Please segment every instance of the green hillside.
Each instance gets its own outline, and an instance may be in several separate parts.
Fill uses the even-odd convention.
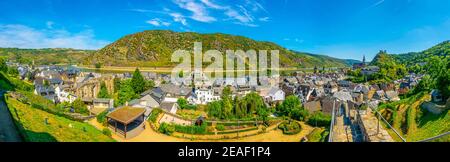
[[[450,131],[450,111],[447,110],[442,112],[441,114],[434,114],[428,111],[421,106],[424,102],[428,101],[432,98],[427,92],[423,92],[394,103],[384,104],[379,107],[379,111],[400,134],[405,137],[407,141],[418,141],[439,135],[446,132]],[[388,131],[397,141],[401,141],[400,140],[391,129],[388,129]],[[450,140],[450,136],[445,136],[437,141],[443,141],[447,142]]]
[[[85,59],[83,63],[87,65],[93,65],[97,63],[108,66],[173,66],[177,64],[170,62],[172,53],[177,50],[182,49],[192,51],[195,42],[203,42],[203,52],[211,49],[215,49],[225,53],[225,50],[248,50],[252,49],[259,50],[280,50],[280,63],[282,67],[313,67],[316,65],[331,67],[339,67],[348,66],[344,60],[337,59],[325,56],[313,55],[292,51],[270,42],[257,41],[241,36],[236,36],[218,33],[214,34],[202,34],[190,32],[177,32],[162,30],[153,30],[151,31],[146,31],[126,36],[96,52],[91,56]]]
[[[82,60],[86,57],[95,51],[90,50],[86,50],[64,49],[60,48],[46,49],[29,49],[7,48],[0,48],[0,57],[5,57],[9,60],[13,60],[17,62],[30,64],[34,61],[36,65],[62,64],[77,64],[81,60]]]
[[[450,41],[445,41],[441,43],[421,52],[412,52],[404,54],[387,54],[386,51],[382,51],[376,55],[372,62],[370,63],[373,65],[380,63],[379,57],[380,58],[387,58],[392,59],[398,63],[400,63],[404,64],[408,66],[413,66],[417,64],[426,62],[426,58],[430,58],[432,56],[450,56]]]
[[[108,136],[103,134],[101,131],[86,123],[75,121],[34,108],[31,105],[21,102],[20,99],[15,98],[8,94],[5,98],[6,102],[14,120],[14,121],[25,141],[30,142],[81,142],[79,141],[88,142],[114,142],[115,140]],[[30,103],[36,103],[32,99]]]

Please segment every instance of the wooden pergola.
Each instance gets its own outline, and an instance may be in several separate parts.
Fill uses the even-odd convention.
[[[118,126],[118,122],[119,123],[123,124],[124,128],[123,133],[124,131],[124,138],[126,138],[127,134],[127,129],[128,125],[138,119],[141,119],[142,122],[144,122],[145,118],[144,114],[145,110],[144,108],[137,108],[126,106],[127,107],[119,108],[110,113],[106,116],[108,125],[110,125],[110,120],[114,121],[114,126],[113,124],[114,130],[114,132],[117,133]],[[129,129],[132,130],[133,128]]]

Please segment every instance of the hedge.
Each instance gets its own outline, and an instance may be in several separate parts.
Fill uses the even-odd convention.
[[[277,127],[283,131],[283,134],[289,135],[293,135],[299,133],[301,131],[301,127],[299,123],[295,121],[287,121],[282,123]]]
[[[237,130],[233,131],[219,132],[217,133],[220,134],[228,134],[244,132],[256,130],[258,130],[258,127],[250,127],[252,128]]]
[[[154,108],[151,113],[148,119],[148,121],[150,121],[154,123],[156,122],[156,120],[160,113],[162,113],[163,110],[162,110],[158,108]]]
[[[197,126],[195,125],[189,126],[175,125],[175,131],[177,132],[189,134],[208,134],[207,125],[205,124],[200,125],[202,126]]]
[[[329,127],[331,122],[331,117],[330,115],[326,115],[321,112],[319,112],[314,114],[308,119],[307,123],[310,125],[318,127]]]

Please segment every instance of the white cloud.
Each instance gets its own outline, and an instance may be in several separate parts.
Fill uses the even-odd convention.
[[[184,16],[179,13],[177,13],[173,12],[175,13],[171,13],[168,15],[172,16],[173,20],[176,22],[178,22],[185,26],[189,25],[187,23],[187,21]]]
[[[378,6],[385,2],[385,0],[380,0],[378,1],[372,5],[371,4],[371,9],[373,7],[377,7]]]
[[[152,12],[151,10],[141,9],[129,9],[130,11],[139,12],[141,13]]]
[[[201,3],[198,3],[193,0],[174,0],[174,3],[178,5],[179,7],[189,11],[192,12],[192,16],[189,17],[192,18],[194,20],[202,22],[213,22],[217,20],[215,17],[210,16],[208,11],[205,6]]]
[[[248,15],[248,13],[246,14],[241,14],[235,10],[231,9],[230,9],[225,12],[225,13],[229,18],[237,20],[242,23],[248,23],[253,21],[253,18]],[[245,10],[244,12],[246,12]]]
[[[162,21],[162,20],[158,18],[156,18],[146,21],[146,23],[151,24],[151,25],[159,27],[160,26],[168,26],[172,25],[168,22]]]
[[[197,21],[204,22],[212,22],[217,21],[217,18],[210,15],[211,12],[215,11],[216,15],[223,14],[228,18],[222,20],[232,21],[232,23],[251,27],[255,27],[259,25],[254,23],[255,21],[253,14],[261,10],[268,13],[266,9],[259,3],[253,0],[247,0],[240,5],[238,4],[234,6],[226,5],[222,5],[217,3],[213,0],[197,0],[199,1],[191,0],[174,0],[172,1],[181,8],[185,9],[189,11],[193,14],[190,18]],[[171,15],[174,19],[174,21],[183,22],[179,19],[175,20],[176,18],[185,17],[181,16],[176,17]],[[262,19],[267,21],[269,17]]]
[[[296,38],[295,37],[295,42],[302,43],[304,42],[304,40]]]
[[[261,10],[268,14],[269,12],[259,3],[255,0],[246,0],[246,5],[250,7],[253,11],[257,12],[257,11]]]
[[[262,17],[258,19],[259,21],[266,22],[270,21],[270,18],[268,17]]]
[[[64,30],[48,29],[37,29],[23,25],[15,24],[0,25],[0,47],[30,48],[63,48],[86,49],[98,49],[103,47],[110,43],[109,41],[95,39],[94,31],[90,30],[84,30],[80,32],[76,33],[72,33],[68,31]]]
[[[228,7],[221,6],[217,4],[214,4],[216,3],[209,1],[211,0],[201,0],[201,2],[205,4],[207,6],[211,8],[218,9],[222,10],[227,8]]]

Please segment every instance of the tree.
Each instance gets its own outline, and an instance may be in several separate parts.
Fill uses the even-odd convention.
[[[245,102],[247,103],[246,112],[253,114],[260,112],[261,109],[266,110],[267,108],[262,98],[257,93],[253,92],[248,94],[244,97]]]
[[[330,125],[331,121],[331,117],[330,115],[326,115],[321,112],[316,112],[309,118],[307,123],[310,125],[318,127],[326,127]]]
[[[292,96],[288,96],[282,104],[277,106],[278,115],[287,116],[293,119],[301,121],[306,121],[309,115],[309,112],[303,108],[299,99],[295,96],[291,95]]]
[[[145,86],[145,90],[147,90],[153,88],[155,86],[155,82],[152,80],[148,80],[147,82],[146,80]]]
[[[290,116],[290,114],[293,109],[301,107],[301,103],[299,99],[295,96],[291,95],[291,96],[286,97],[285,101],[283,101],[283,103],[277,106],[277,110],[279,115],[288,116]]]
[[[121,84],[120,89],[118,93],[118,104],[121,105],[125,104],[128,101],[134,99],[138,97],[135,92],[132,86],[131,81],[132,80],[125,80],[121,82]]]
[[[444,57],[437,56],[433,56],[428,59],[426,66],[426,72],[429,74],[432,81],[433,88],[435,88],[439,90],[442,94],[444,98],[446,98],[450,97],[450,56],[442,56]]]
[[[264,120],[267,119],[269,112],[262,98],[256,93],[252,92],[241,98],[235,97],[234,100],[231,97],[231,91],[229,88],[225,88],[222,96],[222,100],[209,103],[208,106],[208,115],[211,117],[215,117],[221,119],[239,118],[254,117],[259,118]]]
[[[121,83],[121,79],[119,78],[114,78],[114,93],[118,92],[118,91],[120,88]]]
[[[6,73],[8,69],[6,62],[6,60],[2,57],[0,57],[0,72],[5,72]]]
[[[17,77],[19,74],[19,72],[17,68],[13,67],[9,67],[7,70],[8,74],[14,77]]]
[[[111,97],[108,92],[105,82],[102,82],[100,88],[100,90],[97,96],[99,98],[109,98]]]
[[[87,107],[82,100],[78,98],[78,99],[75,100],[72,104],[72,108],[74,109],[75,113],[86,114],[90,113],[89,112],[87,108]]]
[[[417,86],[416,85],[412,91],[412,94],[416,94],[423,91],[431,91],[431,90],[433,87],[433,81],[430,77],[429,75],[424,75],[426,76],[423,76],[421,80],[419,82]]]
[[[290,113],[290,117],[293,119],[301,121],[306,121],[308,119],[309,113],[308,111],[302,108],[298,107],[297,107],[293,109],[292,109]]]
[[[223,119],[223,117],[222,113],[223,115],[222,111],[223,113],[222,106],[222,101],[214,101],[209,103],[208,103],[207,107],[208,111],[208,116],[213,117],[219,118]]]
[[[146,87],[146,83],[141,73],[137,67],[133,74],[133,76],[131,80],[131,85],[134,90],[136,94],[139,94],[145,91],[147,89],[145,89]]]
[[[223,110],[222,116],[223,118],[227,118],[231,116],[233,111],[233,107],[231,95],[231,88],[227,86],[227,87],[224,88],[222,92],[222,112]]]

